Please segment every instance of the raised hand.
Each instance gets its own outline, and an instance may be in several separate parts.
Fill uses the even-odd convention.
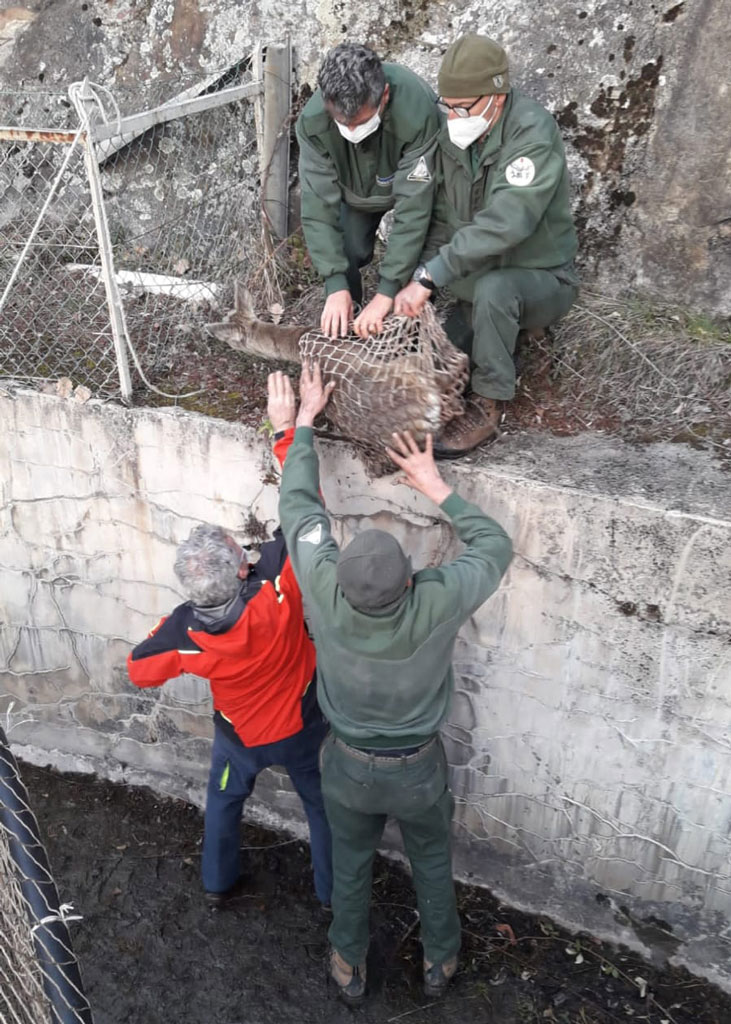
[[[294,391],[289,377],[281,371],[277,371],[268,375],[267,382],[268,399],[267,406],[267,414],[272,426],[274,433],[282,431],[294,426],[296,406]]]
[[[433,437],[427,434],[425,450],[421,451],[410,432],[404,431],[403,433],[393,432],[394,442],[393,448],[387,446],[386,450],[390,458],[402,471],[404,475],[400,480],[440,505],[452,490],[441,478],[433,456]]]
[[[325,407],[336,384],[334,380],[323,386],[319,362],[304,361],[300,381],[300,407],[296,419],[296,426],[312,426],[316,417]]]

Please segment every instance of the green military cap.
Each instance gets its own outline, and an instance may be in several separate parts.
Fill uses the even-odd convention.
[[[441,96],[457,98],[506,93],[510,91],[507,54],[499,44],[487,37],[475,34],[468,34],[455,41],[446,51],[438,75],[438,89]]]
[[[376,529],[368,529],[355,536],[339,555],[336,566],[336,579],[349,603],[357,609],[368,612],[383,608],[403,598],[412,573],[411,561],[404,553],[398,541],[387,532]]]

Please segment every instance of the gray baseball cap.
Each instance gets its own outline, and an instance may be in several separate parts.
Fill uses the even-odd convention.
[[[366,612],[380,609],[393,603],[405,593],[407,584],[412,575],[411,560],[404,553],[398,541],[387,532],[376,529],[368,529],[356,535],[353,539],[341,552],[337,560],[336,573],[337,581],[349,603],[356,608]]]

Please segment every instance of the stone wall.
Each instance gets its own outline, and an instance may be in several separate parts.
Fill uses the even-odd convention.
[[[502,522],[514,538],[516,556],[499,592],[468,621],[456,650],[457,690],[445,735],[456,798],[456,867],[460,876],[488,886],[508,902],[657,954],[666,953],[731,989],[729,962],[731,758],[728,729],[731,682],[729,650],[731,519],[726,475],[707,456],[679,446],[632,448],[596,435],[567,439],[525,434],[504,438],[479,458],[445,468],[448,479]],[[173,548],[198,521],[220,522],[245,542],[259,538],[276,523],[277,489],[269,447],[257,433],[231,424],[171,410],[133,410],[36,394],[0,394],[0,570],[0,710],[20,757],[64,769],[87,770],[202,803],[212,728],[207,685],[188,676],[155,691],[135,691],[125,676],[126,653],[180,597],[172,571]],[[322,445],[324,490],[338,538],[346,538],[366,520],[395,531],[419,567],[449,558],[457,550],[451,530],[429,504],[389,478],[369,482],[354,454],[342,445]],[[302,813],[285,779],[274,771],[261,779],[249,811],[259,819],[301,831]]]
[[[216,0],[125,0],[121,3],[29,0],[0,14],[0,87],[21,85],[56,89],[88,75],[122,97],[125,113],[152,105],[177,93],[183,83],[241,63],[258,39],[273,40],[289,32],[294,43],[296,79],[300,90],[312,87],[323,52],[344,38],[368,41],[387,59],[402,61],[433,82],[446,45],[463,32],[478,31],[500,38],[510,53],[513,82],[551,109],[565,133],[573,179],[584,276],[611,291],[639,285],[669,299],[731,315],[731,237],[729,222],[731,90],[727,86],[727,57],[731,43],[731,25],[724,5],[710,0],[639,0],[554,0],[538,5],[515,0],[497,0],[488,7],[478,0],[400,0],[386,4],[373,0],[350,6],[339,0],[256,0],[242,5]],[[235,163],[226,163],[230,138],[221,138],[221,155],[211,154],[211,165],[235,174]],[[180,175],[185,176],[185,154],[179,154]]]

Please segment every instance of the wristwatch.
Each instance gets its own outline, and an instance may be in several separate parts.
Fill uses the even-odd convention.
[[[427,289],[431,292],[435,290],[436,286],[425,265],[421,264],[415,270],[412,276],[412,280],[418,282],[423,287]]]

